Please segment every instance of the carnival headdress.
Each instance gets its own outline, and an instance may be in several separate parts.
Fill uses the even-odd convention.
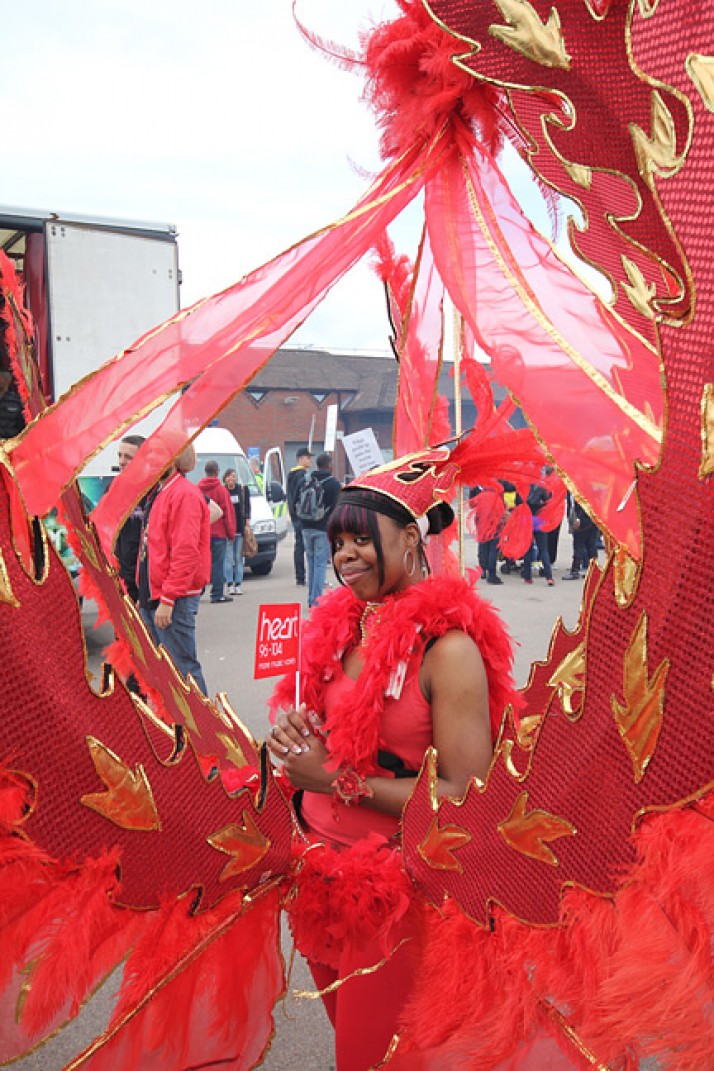
[[[451,450],[448,445],[437,446],[403,456],[359,476],[342,490],[339,503],[365,507],[397,519],[405,513],[421,526],[422,534],[437,534],[452,523],[454,516],[450,503],[460,487],[494,483],[498,479],[509,479],[520,487],[539,477],[543,456],[531,432],[525,429],[513,429],[505,422],[513,407],[507,406],[483,419]]]

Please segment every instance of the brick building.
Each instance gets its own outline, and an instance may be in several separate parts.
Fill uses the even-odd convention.
[[[297,448],[307,443],[314,419],[312,441],[315,454],[323,449],[327,408],[331,403],[338,406],[338,437],[372,427],[386,461],[392,457],[392,423],[397,390],[398,364],[393,357],[329,352],[315,349],[282,348],[222,412],[219,422],[232,431],[245,450],[258,447],[261,457],[270,446],[281,446],[288,470],[294,464]],[[439,390],[453,403],[453,380],[446,368],[440,377]],[[474,421],[475,409],[467,396],[462,405],[462,426],[466,428]],[[335,476],[345,478],[346,456],[338,444],[335,454]]]

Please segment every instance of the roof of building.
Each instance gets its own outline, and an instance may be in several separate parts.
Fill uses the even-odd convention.
[[[395,409],[399,366],[394,357],[358,354],[336,354],[325,350],[286,348],[279,349],[268,363],[252,380],[248,389],[299,391],[342,394],[341,407],[352,412]],[[439,382],[439,392],[453,400],[454,386],[449,364],[442,369]]]

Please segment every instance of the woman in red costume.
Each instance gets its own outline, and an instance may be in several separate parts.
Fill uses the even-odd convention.
[[[399,860],[400,817],[429,746],[438,752],[438,794],[462,798],[472,778],[484,779],[492,756],[492,742],[506,704],[518,702],[511,678],[511,643],[497,614],[462,578],[430,576],[424,538],[442,531],[454,519],[450,506],[437,498],[441,494],[446,451],[433,451],[373,471],[344,488],[328,525],[333,563],[341,588],[320,599],[304,629],[301,662],[302,704],[294,708],[295,676],[282,680],[272,702],[278,710],[268,745],[299,794],[299,815],[310,846],[303,856],[303,879],[289,913],[297,947],[307,958],[335,1030],[338,1071],[363,1071],[379,1063],[387,1051],[417,968],[418,910]]]

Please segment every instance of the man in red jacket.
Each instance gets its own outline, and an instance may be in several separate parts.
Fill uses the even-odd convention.
[[[184,477],[195,466],[195,452],[192,445],[184,450],[162,476],[160,489],[153,501],[144,534],[148,566],[148,577],[150,600],[148,608],[142,605],[142,615],[155,642],[163,644],[180,672],[185,676],[192,675],[202,692],[208,694],[196,647],[196,618],[201,594],[210,577],[211,568],[209,508],[203,493]]]
[[[208,460],[204,466],[205,477],[199,481],[198,487],[201,492],[219,506],[223,515],[210,526],[211,566],[211,583],[210,602],[215,603],[223,603],[232,601],[231,597],[224,594],[224,577],[226,550],[229,541],[233,540],[236,534],[235,512],[228,490],[219,478],[219,464],[214,460]]]

